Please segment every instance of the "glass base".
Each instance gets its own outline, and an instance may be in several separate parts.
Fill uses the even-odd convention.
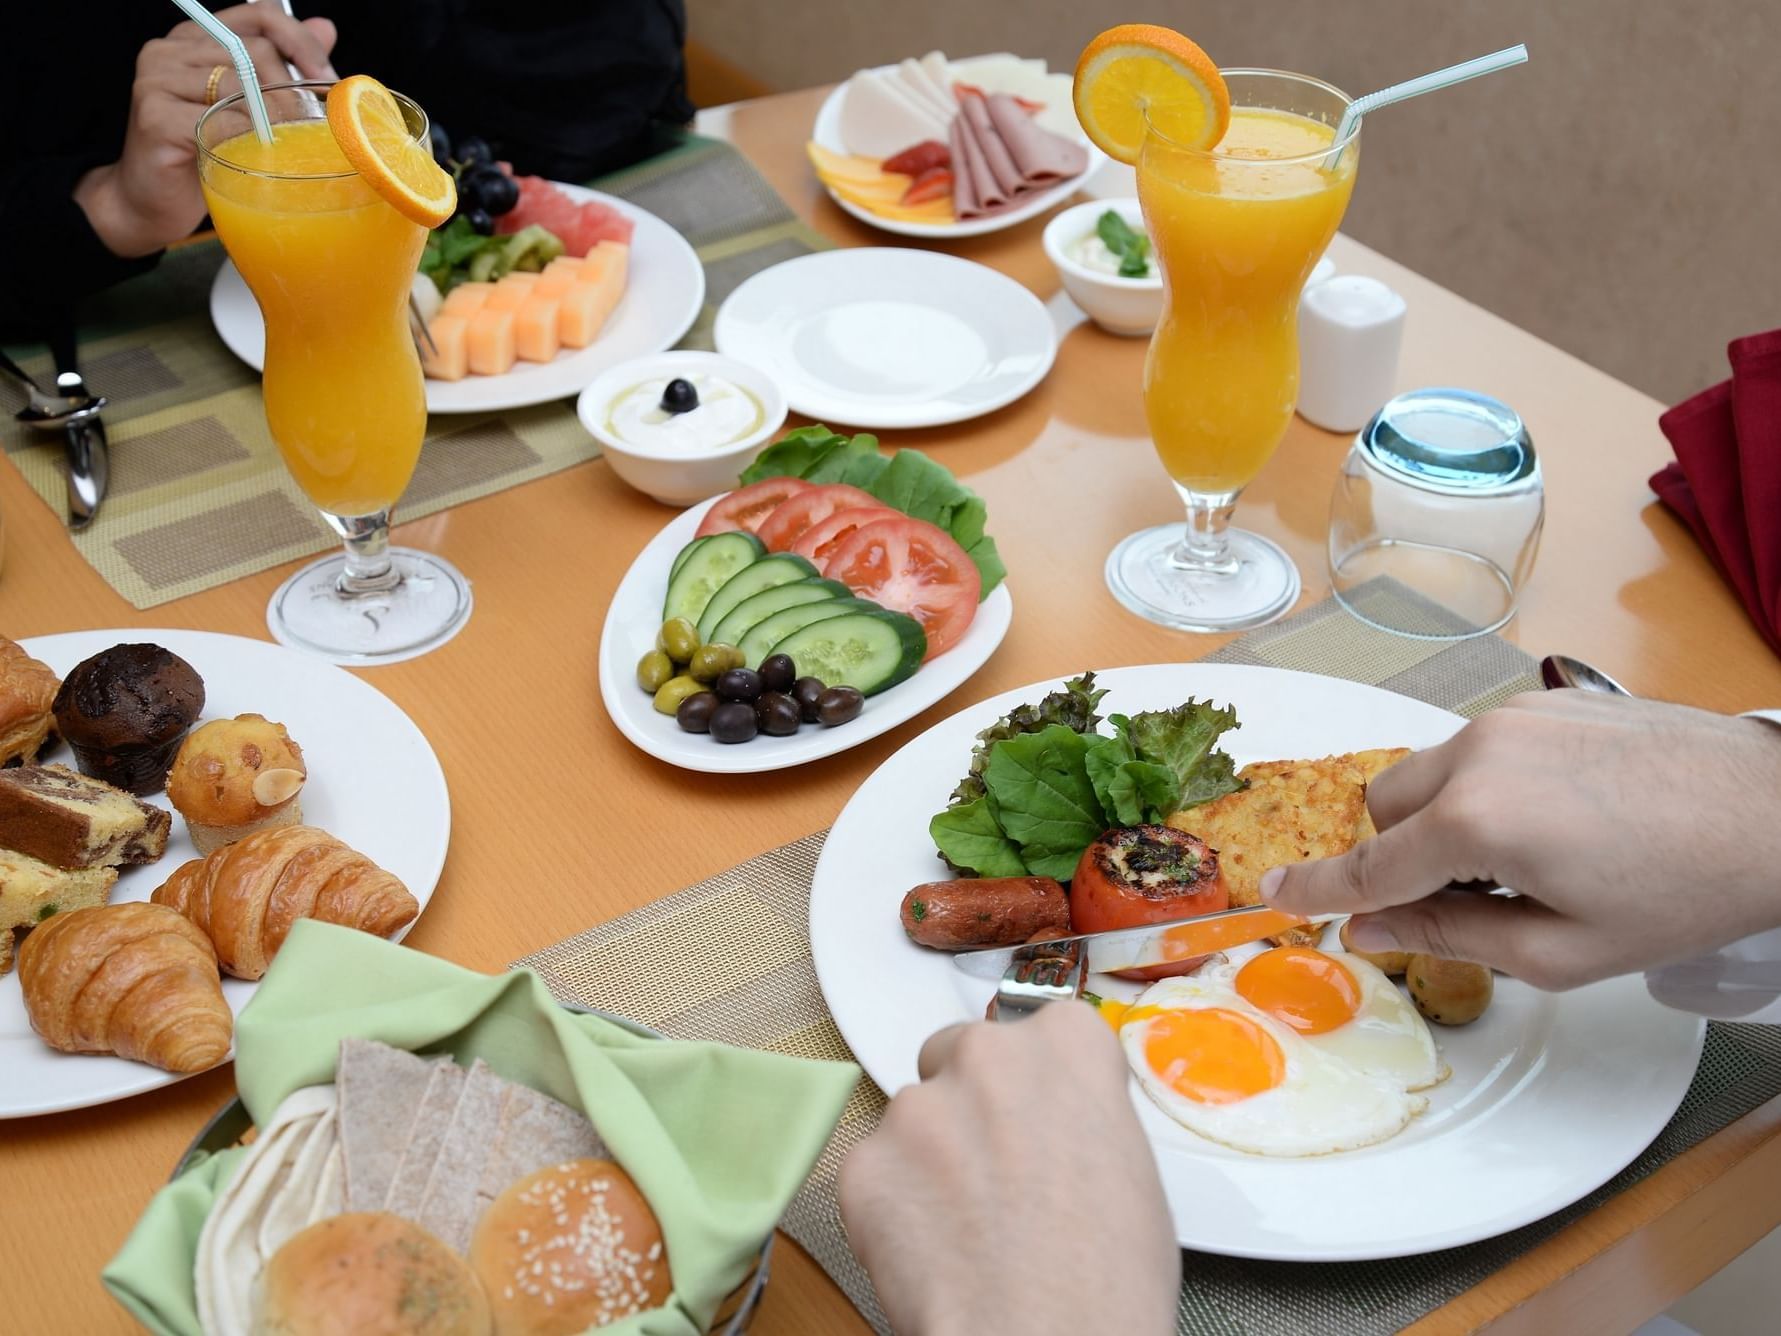
[[[1221,570],[1206,570],[1186,562],[1183,547],[1185,525],[1176,523],[1144,530],[1127,537],[1109,555],[1105,569],[1106,582],[1117,599],[1130,610],[1155,623],[1187,631],[1221,632],[1251,628],[1277,620],[1295,604],[1302,586],[1295,565],[1279,546],[1255,533],[1235,528],[1227,530],[1230,563]]]
[[[474,604],[470,584],[454,566],[437,556],[401,546],[388,549],[398,580],[390,589],[349,595],[339,588],[347,559],[340,552],[305,566],[284,582],[268,602],[267,619],[270,632],[279,643],[344,665],[367,665],[397,662],[423,655],[450,640],[465,625]]]

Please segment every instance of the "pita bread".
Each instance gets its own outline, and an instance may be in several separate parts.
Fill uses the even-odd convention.
[[[581,1158],[610,1159],[606,1146],[588,1119],[578,1111],[531,1088],[508,1083],[503,1100],[496,1137],[485,1162],[477,1191],[478,1213],[518,1179],[547,1166]]]
[[[382,1210],[406,1146],[414,1112],[420,1106],[438,1059],[425,1059],[375,1041],[347,1037],[340,1043],[336,1076],[339,1093],[339,1132],[342,1149],[346,1209],[353,1212]]]
[[[419,1224],[419,1210],[441,1145],[452,1120],[467,1077],[466,1070],[448,1061],[433,1067],[423,1096],[407,1135],[406,1144],[381,1209]]]
[[[477,1195],[483,1169],[495,1142],[501,1106],[509,1086],[478,1058],[469,1070],[451,1122],[441,1142],[415,1220],[461,1254],[467,1254],[474,1226],[482,1211]]]

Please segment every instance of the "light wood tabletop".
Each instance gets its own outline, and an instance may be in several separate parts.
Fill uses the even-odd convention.
[[[856,786],[900,745],[955,709],[1003,690],[1095,666],[1192,660],[1224,642],[1155,628],[1121,609],[1102,583],[1104,556],[1121,536],[1180,514],[1146,437],[1138,391],[1143,342],[1106,336],[1074,315],[1040,249],[1036,222],[944,248],[1003,271],[1037,292],[1068,325],[1050,378],[1019,403],[975,423],[893,434],[891,444],[928,449],[985,495],[1018,600],[1018,616],[996,657],[953,696],[893,732],[795,772],[735,777],[697,776],[651,760],[620,738],[597,699],[596,648],[605,606],[630,560],[673,513],[627,488],[599,461],[400,527],[398,540],[444,554],[475,582],[476,612],[462,635],[438,653],[362,674],[411,715],[436,748],[452,788],[453,842],[442,882],[408,945],[486,971],[830,823]],[[1654,504],[1644,479],[1668,457],[1652,400],[1346,238],[1331,249],[1340,268],[1384,278],[1409,301],[1400,385],[1461,384],[1497,394],[1524,414],[1543,458],[1550,507],[1543,548],[1509,638],[1536,655],[1560,649],[1605,667],[1634,691],[1730,712],[1781,704],[1781,668],[1679,524]],[[1662,1168],[1412,1328],[1417,1332],[1627,1330],[1667,1305],[1781,1221],[1781,1099]],[[131,1323],[100,1287],[97,1275],[190,1139],[233,1090],[225,1069],[110,1106],[7,1123],[0,1131],[0,1251],[8,1278],[0,1328],[37,1333],[130,1331]],[[0,581],[0,631],[14,638],[83,628],[188,627],[266,638],[264,608],[285,567],[143,612],[134,611],[72,550],[61,523],[11,467],[0,470],[6,550]],[[1296,421],[1275,459],[1242,500],[1237,519],[1277,539],[1301,567],[1306,603],[1325,598],[1324,545],[1329,494],[1346,441]],[[705,113],[700,128],[734,140],[800,215],[842,245],[908,244],[855,223],[819,193],[802,151],[822,90],[771,97]],[[795,1245],[783,1243],[758,1331],[769,1334],[864,1331],[845,1298]]]

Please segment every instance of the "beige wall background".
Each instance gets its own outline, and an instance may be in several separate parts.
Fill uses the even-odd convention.
[[[775,89],[836,81],[857,68],[937,48],[956,55],[1010,49],[1069,70],[1085,40],[1116,21],[1159,22],[1187,32],[1222,64],[1276,66],[1319,75],[1356,94],[1522,40],[1532,57],[1524,67],[1376,114],[1366,131],[1362,176],[1343,230],[1501,315],[1659,398],[1671,402],[1725,376],[1724,345],[1732,338],[1781,324],[1781,2],[1760,0],[1235,0],[1106,6],[1055,0],[690,0],[692,37]]]

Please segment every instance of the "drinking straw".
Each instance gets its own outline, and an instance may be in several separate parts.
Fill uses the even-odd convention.
[[[1451,86],[1526,62],[1529,54],[1524,43],[1423,75],[1357,98],[1348,105],[1336,129],[1335,142],[1342,145],[1361,118],[1378,108]],[[1330,164],[1333,169],[1341,155],[1340,151]]]
[[[273,138],[269,118],[257,78],[253,61],[240,37],[210,13],[196,0],[174,0],[175,4],[212,37],[222,45],[228,53],[242,86],[244,97],[256,136],[263,143],[271,143]]]

